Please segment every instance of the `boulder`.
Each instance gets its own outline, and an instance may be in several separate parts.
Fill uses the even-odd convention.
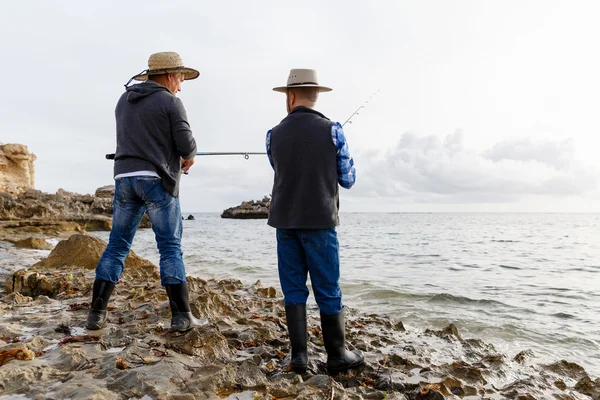
[[[9,276],[6,280],[6,286],[8,293],[18,292],[23,295],[32,297],[43,295],[53,298],[62,293],[75,293],[86,289],[88,285],[85,270],[94,270],[99,261],[106,246],[106,242],[92,236],[80,234],[76,234],[58,243],[47,258],[26,269],[22,269]],[[160,278],[157,267],[149,261],[138,256],[131,250],[125,262],[124,278],[136,283],[158,282]]]
[[[34,188],[34,161],[37,157],[28,151],[27,146],[19,144],[0,144],[0,192],[5,192],[10,194],[17,195],[23,192]]]
[[[91,270],[95,269],[106,247],[107,243],[100,239],[93,236],[82,234],[76,234],[71,236],[68,240],[64,240],[58,243],[54,249],[47,258],[34,265],[33,268],[42,269],[59,270],[65,266],[75,266]],[[125,269],[133,269],[145,266],[152,266],[156,268],[151,262],[140,257],[131,250],[125,261]]]

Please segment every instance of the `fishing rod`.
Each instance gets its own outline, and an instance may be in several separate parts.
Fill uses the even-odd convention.
[[[221,156],[238,155],[242,155],[246,161],[250,158],[250,155],[266,155],[266,152],[197,152],[195,156]],[[370,96],[365,102],[365,103],[359,106],[342,125],[342,127],[348,123],[352,123],[351,119],[356,115],[359,115],[359,111],[380,91],[378,90]],[[115,153],[105,154],[105,158],[109,160],[115,160]]]
[[[197,151],[196,156],[206,156],[229,155],[242,155],[247,161],[250,157],[250,155],[266,155],[266,152],[198,152]],[[114,160],[115,158],[115,153],[105,154],[105,158],[109,160]]]
[[[372,94],[365,102],[365,103],[358,107],[342,125],[342,127],[346,125],[346,123],[348,123],[352,124],[351,118],[352,119],[355,115],[359,115],[359,111],[363,108],[365,108],[365,105],[380,91],[378,90]]]

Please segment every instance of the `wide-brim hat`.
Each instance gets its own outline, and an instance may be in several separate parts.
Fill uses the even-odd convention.
[[[286,86],[282,86],[273,88],[274,91],[281,92],[286,92],[290,89],[300,87],[314,87],[319,89],[318,92],[328,92],[333,90],[328,87],[320,85],[318,82],[317,74],[316,70],[310,69],[291,69],[288,78]]]
[[[144,81],[148,79],[148,76],[169,73],[181,73],[184,77],[185,80],[196,79],[200,74],[198,70],[184,66],[183,60],[177,52],[159,52],[151,55],[148,60],[148,69],[132,78],[138,81]]]

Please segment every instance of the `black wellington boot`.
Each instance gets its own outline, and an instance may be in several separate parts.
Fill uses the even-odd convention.
[[[171,327],[174,330],[180,332],[184,332],[203,325],[209,322],[204,319],[197,320],[192,314],[189,303],[189,296],[188,289],[187,284],[178,284],[164,285],[168,295],[172,314]]]
[[[285,306],[287,324],[291,347],[291,363],[293,371],[298,374],[304,374],[306,371],[308,361],[307,350],[307,327],[306,304],[296,304],[296,305]]]
[[[92,300],[86,326],[87,330],[99,330],[104,326],[107,316],[107,308],[109,299],[115,286],[115,283],[96,279],[93,286],[93,293]]]
[[[349,351],[345,349],[345,322],[344,309],[337,314],[331,315],[325,315],[321,314],[321,323],[324,342],[327,354],[327,370],[330,375],[335,375],[339,373],[344,372],[350,368],[358,367],[364,365],[364,356],[359,350]]]

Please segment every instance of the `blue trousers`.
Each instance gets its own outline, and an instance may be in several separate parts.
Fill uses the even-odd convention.
[[[182,219],[179,198],[173,196],[164,189],[159,178],[147,176],[119,178],[115,182],[115,194],[113,202],[113,224],[108,244],[96,268],[96,279],[106,280],[115,283],[119,280],[124,268],[125,259],[129,252],[138,226],[146,210],[151,222],[160,256],[160,273],[162,285],[186,283],[186,279],[181,247],[182,227]]]
[[[342,295],[339,283],[340,274],[339,261],[339,245],[335,228],[319,230],[285,229],[276,229],[277,241],[278,269],[281,286],[284,296],[285,305],[306,304],[309,293],[306,283],[309,273],[315,298],[322,314],[331,315],[339,313],[342,309]]]

